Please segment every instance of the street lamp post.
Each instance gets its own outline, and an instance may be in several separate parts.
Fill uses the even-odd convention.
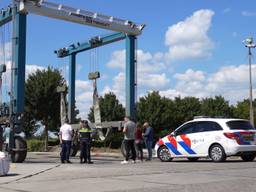
[[[254,116],[253,107],[252,90],[252,75],[251,64],[251,60],[252,54],[251,49],[256,47],[256,46],[253,41],[253,39],[254,38],[250,37],[243,41],[245,45],[245,47],[249,48],[248,49],[249,61],[249,94],[250,110],[250,121],[253,126],[254,126]]]

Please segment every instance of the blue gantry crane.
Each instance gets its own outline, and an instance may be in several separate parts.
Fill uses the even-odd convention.
[[[24,108],[24,87],[25,81],[26,47],[26,37],[27,15],[30,13],[66,21],[95,27],[122,33],[117,33],[112,36],[101,38],[101,43],[96,41],[96,44],[81,44],[80,46],[76,45],[73,49],[71,47],[66,50],[63,50],[63,54],[70,54],[70,76],[69,78],[71,83],[70,87],[69,102],[69,113],[70,121],[73,121],[74,103],[75,61],[76,53],[71,51],[78,51],[79,46],[81,50],[94,46],[101,46],[108,43],[119,38],[126,39],[126,115],[135,116],[135,65],[136,61],[135,46],[136,36],[140,35],[145,26],[144,24],[138,25],[132,21],[116,18],[112,16],[107,16],[99,13],[86,10],[78,9],[63,5],[45,1],[46,0],[13,0],[12,5],[0,11],[0,27],[5,24],[12,21],[13,23],[12,52],[12,74],[13,78],[11,87],[10,99],[11,97],[10,106],[11,125],[10,150],[13,162],[21,162],[25,160],[26,145],[19,145],[14,138],[14,133],[22,131],[22,119]]]

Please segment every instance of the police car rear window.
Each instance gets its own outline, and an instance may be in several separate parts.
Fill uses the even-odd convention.
[[[250,130],[255,129],[250,123],[249,121],[230,121],[226,123],[231,130]]]

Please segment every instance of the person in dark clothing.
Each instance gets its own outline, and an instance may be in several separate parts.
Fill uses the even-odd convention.
[[[145,160],[148,161],[152,160],[152,151],[153,135],[153,131],[152,127],[150,127],[148,122],[145,122],[143,126],[145,129],[145,133],[143,134],[145,142],[146,147],[148,151],[148,158]]]
[[[92,140],[91,137],[92,131],[89,126],[88,123],[88,121],[84,120],[83,119],[80,123],[80,129],[78,133],[80,135],[78,136],[80,143],[80,163],[85,163],[92,164],[93,162],[91,160],[91,151],[90,153],[91,148],[91,144]]]
[[[142,162],[143,160],[143,142],[142,129],[142,125],[138,123],[136,129],[135,138],[135,142],[138,153],[137,152],[138,159],[139,157]]]

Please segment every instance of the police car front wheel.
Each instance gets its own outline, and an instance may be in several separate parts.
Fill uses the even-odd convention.
[[[215,145],[212,145],[209,151],[209,155],[212,160],[212,161],[217,162],[222,162],[226,160],[226,155],[224,150],[222,146],[218,144],[213,144]]]
[[[170,153],[167,147],[165,146],[161,146],[158,151],[158,155],[159,159],[163,162],[167,162],[172,161],[173,158],[172,158]]]

